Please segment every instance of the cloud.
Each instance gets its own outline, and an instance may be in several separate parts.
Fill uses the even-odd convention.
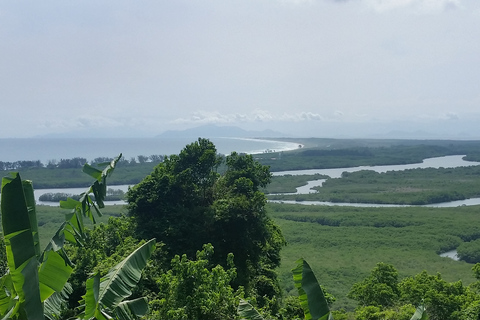
[[[66,129],[87,128],[110,127],[118,127],[122,125],[122,123],[110,118],[99,117],[89,116],[82,116],[69,120],[65,120],[61,119],[57,120],[47,120],[39,123],[39,128],[46,129]]]
[[[175,124],[227,124],[253,122],[272,122],[276,121],[285,122],[318,121],[323,121],[327,119],[320,114],[309,112],[290,113],[276,114],[272,113],[267,110],[257,109],[249,114],[222,114],[218,112],[212,112],[200,111],[194,112],[189,118],[177,118],[170,123]]]
[[[49,119],[44,121],[40,121],[37,128],[58,131],[83,129],[114,128],[141,128],[157,126],[162,122],[156,119],[134,118],[115,118],[99,116],[90,116],[81,116],[68,120],[61,119],[55,120]]]

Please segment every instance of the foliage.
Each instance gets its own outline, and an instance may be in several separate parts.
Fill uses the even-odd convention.
[[[288,295],[290,296],[285,297],[283,301],[283,305],[281,310],[280,311],[281,319],[290,320],[297,320],[304,319],[304,314],[300,301],[300,299],[296,296]]]
[[[282,152],[280,158],[279,153],[256,155],[257,160],[265,165],[270,165],[272,172],[290,170],[334,168],[381,165],[388,165],[418,163],[426,158],[450,155],[466,155],[468,160],[478,159],[479,141],[425,140],[399,140],[377,139],[322,139],[316,138],[306,139],[296,138],[292,141],[305,144],[306,148],[288,152]]]
[[[85,187],[89,186],[91,182],[91,177],[86,176],[76,168],[58,168],[55,164],[53,168],[41,167],[23,167],[16,169],[10,168],[6,170],[6,173],[14,171],[20,173],[22,178],[35,181],[35,185],[37,189],[44,188],[62,188]],[[109,184],[114,185],[131,184],[135,184],[141,181],[145,176],[149,174],[152,170],[159,162],[152,162],[139,163],[135,162],[125,164],[125,160],[120,159],[118,164],[115,175],[110,178]],[[92,162],[92,165],[97,166],[98,162]]]
[[[386,307],[393,306],[398,299],[399,294],[398,285],[398,271],[391,265],[383,263],[378,263],[368,277],[362,281],[354,285],[348,295],[348,297],[358,301],[360,306],[382,306]]]
[[[326,295],[318,282],[308,263],[302,258],[297,261],[297,266],[292,270],[294,282],[300,296],[296,297],[290,296],[286,308],[281,310],[280,315],[280,319],[290,319],[290,320],[303,318],[307,320],[333,320],[333,316],[329,309],[329,302]],[[255,309],[252,305],[245,300],[241,299],[238,306],[237,312],[243,319],[250,320],[265,320],[259,311]]]
[[[297,267],[292,270],[295,287],[297,288],[301,305],[303,309],[306,320],[312,319],[314,320],[321,319],[319,320],[333,319],[329,308],[327,300],[312,270],[307,262],[303,259],[299,259],[297,262]]]
[[[254,308],[251,304],[246,301],[242,299],[241,298],[238,306],[237,311],[242,320],[244,319],[251,320],[264,320],[263,316],[261,315],[259,311]]]
[[[56,246],[49,246],[42,254],[40,251],[32,183],[27,181],[23,182],[18,174],[13,177],[6,177],[2,179],[1,199],[2,224],[5,240],[8,266],[9,272],[1,278],[3,291],[9,293],[1,296],[1,303],[4,307],[1,311],[0,316],[15,319],[38,319],[44,315],[44,304],[55,292],[61,293],[72,270],[67,259],[61,252],[61,241],[55,241]],[[51,318],[51,314],[45,314],[46,317]]]
[[[86,285],[87,289],[86,293],[83,297],[82,304],[83,311],[79,316],[80,319],[90,319],[105,320],[114,318],[121,319],[131,319],[137,316],[142,316],[146,314],[148,308],[146,299],[142,298],[126,301],[123,300],[132,294],[132,290],[140,279],[142,270],[146,266],[147,262],[155,247],[155,240],[153,239],[144,244],[134,251],[127,257],[111,269],[106,275],[102,277],[97,273],[87,280]]]
[[[478,238],[480,233],[480,218],[477,207],[437,208],[408,207],[400,208],[372,208],[275,204],[271,203],[267,205],[269,215],[282,230],[288,245],[282,249],[282,261],[296,261],[299,252],[309,257],[309,262],[316,275],[338,300],[333,303],[333,309],[344,308],[351,312],[356,306],[353,301],[346,297],[352,286],[368,276],[379,260],[398,267],[399,279],[417,274],[425,270],[430,273],[441,271],[443,279],[450,282],[460,279],[467,285],[475,280],[471,275],[471,265],[441,257],[437,254],[452,249],[462,241]],[[290,268],[287,263],[282,263],[278,271],[282,286],[288,294],[294,294],[296,290],[290,275]]]
[[[476,263],[480,262],[480,239],[478,239],[468,242],[464,242],[459,245],[457,249],[457,254],[460,260],[467,261],[465,262],[472,263]]]
[[[178,155],[167,157],[142,182],[130,189],[127,194],[129,215],[135,220],[137,235],[142,238],[156,238],[163,243],[167,256],[172,258],[179,253],[185,254],[188,259],[193,259],[196,252],[206,243],[211,243],[215,248],[215,255],[211,258],[212,263],[228,267],[226,263],[229,253],[234,253],[237,272],[233,287],[245,286],[246,291],[258,297],[260,305],[273,304],[276,311],[279,307],[278,302],[273,298],[281,295],[274,269],[280,264],[280,249],[285,243],[280,230],[265,213],[266,198],[260,189],[266,186],[270,180],[271,175],[268,168],[255,161],[252,156],[233,153],[226,157],[226,165],[222,176],[216,171],[222,160],[217,154],[214,144],[205,138],[186,146]]]
[[[425,270],[414,276],[404,278],[400,283],[397,278],[397,271],[393,266],[379,263],[372,271],[369,277],[354,285],[349,295],[360,303],[355,312],[356,319],[409,319],[413,312],[415,305],[419,306],[411,319],[457,319],[461,320],[468,319],[474,314],[478,317],[480,295],[470,288],[463,286],[461,281],[449,283],[442,279],[440,275],[429,275]],[[391,295],[393,291],[397,291],[395,295]],[[387,287],[396,289],[389,290]],[[387,284],[382,286],[378,284]]]
[[[7,264],[7,260],[5,244],[2,233],[0,233],[0,276],[2,276],[6,273],[7,273],[8,268]]]
[[[372,170],[365,170],[354,172],[344,172],[341,178],[328,179],[319,187],[315,187],[317,193],[302,195],[271,195],[268,199],[285,200],[308,200],[338,202],[363,203],[424,205],[428,204],[462,200],[480,195],[480,182],[477,177],[480,173],[480,165],[454,168],[421,168],[398,171],[389,171],[382,173],[378,173]]]
[[[294,151],[282,152],[279,158],[278,153],[254,155],[255,159],[262,164],[269,166],[272,172],[284,170],[334,168],[362,166],[403,164],[420,162],[425,158],[438,156],[466,154],[465,159],[474,161],[478,158],[480,143],[476,141],[454,141],[450,140],[440,141],[413,140],[361,139],[306,139],[294,138],[293,142],[300,142],[309,147]],[[87,187],[90,181],[84,177],[74,168],[58,168],[59,161],[52,161],[48,164],[44,164],[38,161],[30,161],[0,162],[0,170],[20,172],[23,178],[36,181],[36,188],[75,187]],[[152,171],[153,167],[162,161],[164,156],[160,155],[138,156],[142,163],[137,162],[136,158],[119,160],[116,175],[111,179],[110,184],[136,184]],[[91,165],[101,164],[114,159],[106,157],[98,157],[91,161]],[[73,163],[72,159],[63,159]]]
[[[205,229],[212,219],[207,209],[212,202],[212,186],[218,175],[213,171],[218,164],[215,146],[207,140],[198,140],[200,141],[186,148],[178,155],[174,155],[165,158],[164,162],[155,167],[154,171],[140,183],[130,189],[127,195],[129,213],[135,220],[137,227],[137,233],[140,238],[149,238],[153,236],[164,243],[166,251],[173,257],[178,252],[186,253],[188,257],[193,258],[197,250],[201,249],[202,245],[207,242],[206,237],[210,230]]]
[[[421,304],[425,306],[428,315],[430,319],[459,319],[458,313],[462,308],[465,301],[466,295],[468,295],[467,288],[463,286],[462,282],[458,281],[453,283],[449,283],[442,279],[441,274],[431,275],[424,271],[412,277],[408,277],[402,280],[399,284],[401,295],[401,300],[407,303],[419,305]],[[480,299],[478,296],[476,300]]]
[[[181,257],[177,255],[172,259],[170,270],[160,276],[157,281],[158,289],[158,296],[151,303],[152,312],[148,319],[160,319],[181,320],[186,319],[209,320],[237,319],[236,308],[239,298],[243,296],[243,289],[234,290],[230,284],[237,274],[233,262],[233,255],[228,255],[228,270],[219,265],[212,267],[213,246],[209,244],[204,246],[202,251],[197,252],[197,259],[193,261],[188,259],[185,254]]]
[[[73,292],[69,297],[69,307],[72,309],[77,307],[82,295],[86,289],[86,281],[91,274],[104,274],[118,262],[125,258],[138,247],[141,243],[133,237],[134,233],[134,229],[128,218],[124,217],[110,217],[107,223],[98,224],[92,229],[86,230],[86,237],[81,246],[68,246],[67,251],[68,255],[75,266],[69,281],[72,285]]]
[[[71,291],[71,287],[67,282],[72,271],[71,262],[64,249],[65,241],[77,244],[86,240],[83,219],[87,217],[94,221],[93,211],[100,215],[99,208],[103,207],[103,202],[106,192],[106,179],[114,169],[116,161],[114,160],[102,170],[85,164],[83,171],[95,178],[95,182],[81,196],[80,201],[70,199],[60,204],[73,210],[66,216],[66,222],[61,225],[44,251],[40,251],[36,210],[32,182],[22,181],[19,174],[3,178],[1,190],[1,203],[2,225],[5,238],[8,272],[0,278],[0,316],[4,319],[57,319],[62,311],[64,300]],[[90,319],[94,316],[98,319],[131,319],[146,312],[146,301],[141,299],[127,302],[121,301],[131,294],[130,290],[138,282],[141,272],[154,246],[153,239],[135,251],[114,268],[101,280],[98,275],[86,282],[88,288],[85,298],[85,312],[82,319]],[[97,204],[91,200],[90,193],[95,194]]]
[[[45,202],[54,202],[65,201],[69,198],[79,201],[81,197],[80,195],[76,195],[65,193],[59,192],[61,193],[45,193],[39,196],[39,200]],[[119,189],[114,189],[108,188],[105,197],[104,201],[116,201],[123,200],[125,196],[125,192]],[[93,195],[92,199],[95,200],[95,198]]]
[[[264,189],[265,193],[295,193],[298,187],[304,186],[310,181],[329,178],[329,176],[317,174],[312,175],[293,175],[273,176],[271,183]]]

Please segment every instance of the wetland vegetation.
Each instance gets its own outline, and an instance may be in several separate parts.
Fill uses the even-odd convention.
[[[72,279],[75,288],[72,300],[77,302],[88,271],[105,272],[137,247],[142,233],[156,236],[160,243],[135,294],[150,296],[151,314],[144,319],[164,318],[227,319],[238,318],[235,303],[247,295],[266,319],[297,319],[304,314],[298,303],[291,270],[301,256],[307,260],[329,297],[335,319],[409,319],[417,306],[424,302],[431,319],[477,319],[480,314],[480,297],[479,293],[480,263],[480,215],[478,206],[450,208],[405,207],[391,208],[371,208],[328,206],[313,206],[266,203],[260,191],[271,193],[269,198],[356,202],[420,204],[480,196],[480,167],[417,169],[380,173],[365,171],[346,173],[339,179],[328,179],[315,193],[303,195],[273,195],[274,193],[293,192],[308,181],[328,178],[321,175],[275,176],[267,186],[262,165],[269,164],[274,171],[304,168],[321,168],[418,162],[427,157],[461,154],[470,160],[479,160],[480,142],[433,141],[431,145],[425,142],[306,139],[302,149],[290,152],[230,158],[230,165],[212,166],[223,159],[206,152],[204,158],[197,158],[209,148],[188,147],[180,157],[167,158],[167,162],[148,162],[119,165],[109,181],[118,184],[143,182],[136,192],[129,193],[129,205],[106,206],[98,220],[101,224],[88,231],[90,238],[83,249],[72,247],[67,252],[84,271],[73,272]],[[20,169],[21,174],[34,179],[34,185],[52,187],[83,186],[76,168],[61,168],[32,167]],[[65,210],[58,207],[36,206],[41,246],[45,246],[65,219]],[[256,262],[261,268],[255,271],[235,258],[248,253],[240,250],[230,259],[228,253],[240,243],[258,243],[247,249],[256,254],[270,256]],[[248,228],[235,234],[236,219],[242,215],[257,222],[256,228],[272,238],[261,247]],[[438,255],[456,248],[462,261],[455,261]],[[158,194],[163,194],[162,206],[172,209],[164,212],[151,204]],[[231,245],[221,247],[221,239],[235,236]],[[210,238],[214,245],[202,247],[203,239]],[[228,233],[211,231],[227,226]],[[204,288],[194,294],[189,295],[193,288]],[[158,222],[154,212],[162,212]],[[204,172],[203,178],[191,172]],[[214,161],[205,167],[198,164]],[[183,217],[176,222],[175,214]],[[0,272],[7,266],[0,264]],[[377,291],[383,295],[372,296]]]

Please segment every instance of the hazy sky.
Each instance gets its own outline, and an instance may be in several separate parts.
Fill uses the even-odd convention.
[[[437,137],[459,138],[480,138],[480,0],[263,0],[79,1],[22,1],[4,0],[0,4],[0,138],[56,134],[66,135],[70,132],[127,136],[152,136],[171,129],[182,129],[207,124],[232,125],[251,130],[271,129],[299,136],[381,136],[397,130],[408,132],[426,131]]]

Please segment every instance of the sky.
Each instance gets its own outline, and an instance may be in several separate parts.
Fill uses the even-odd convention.
[[[71,0],[20,1],[6,0],[0,3],[0,138],[65,136],[146,137],[157,135],[167,130],[180,130],[204,125],[237,126],[247,130],[274,130],[286,136],[309,137],[398,137],[464,139],[480,139],[480,0],[174,0],[115,1]]]

